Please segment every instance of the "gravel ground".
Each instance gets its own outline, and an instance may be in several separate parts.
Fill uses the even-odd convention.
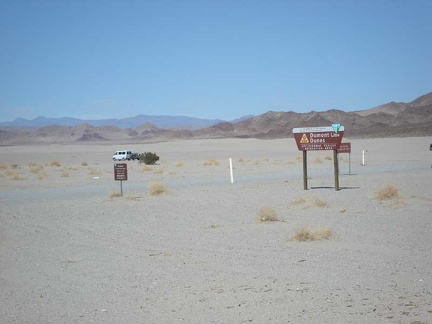
[[[348,155],[341,157],[340,191],[334,190],[333,161],[328,159],[328,152],[309,152],[309,190],[303,190],[301,155],[290,140],[261,141],[257,140],[187,141],[155,144],[145,149],[161,155],[161,163],[145,172],[136,162],[128,162],[129,181],[123,182],[124,197],[111,197],[112,190],[119,190],[119,182],[114,181],[110,156],[117,148],[92,145],[48,147],[6,147],[6,151],[16,153],[15,158],[1,160],[0,218],[0,323],[414,323],[432,323],[432,213],[431,168],[432,152],[427,151],[432,138],[413,138],[409,139],[352,140],[352,175],[347,175]],[[333,235],[327,239],[304,242],[289,240],[303,226],[328,229]],[[257,215],[263,207],[273,208],[277,216],[277,221],[260,222]],[[376,199],[377,192],[387,185],[397,188],[397,195],[383,200]],[[166,192],[156,196],[148,194],[151,180],[165,184]],[[235,182],[230,184],[228,157],[233,157]],[[361,152],[365,146],[368,150],[367,166],[360,166]],[[29,167],[30,162],[43,167],[37,173]],[[204,166],[211,158],[220,164]],[[22,180],[13,180],[14,173],[20,176]],[[138,145],[131,150],[145,150]]]

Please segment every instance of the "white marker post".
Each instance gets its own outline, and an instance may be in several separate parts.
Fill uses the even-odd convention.
[[[229,158],[230,170],[231,183],[234,183],[233,174],[232,159],[233,158]]]
[[[363,150],[362,153],[362,166],[365,166],[365,154],[367,151],[368,150]]]

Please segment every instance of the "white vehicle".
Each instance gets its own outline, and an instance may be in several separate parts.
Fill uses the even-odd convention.
[[[113,160],[115,161],[126,160],[131,160],[132,154],[132,152],[127,150],[123,150],[119,151],[116,151],[113,156]]]

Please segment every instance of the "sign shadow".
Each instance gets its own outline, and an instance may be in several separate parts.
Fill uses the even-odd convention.
[[[336,187],[332,186],[312,186],[310,187],[311,191],[313,189],[333,189]],[[353,187],[341,186],[340,185],[339,190],[352,189],[360,189],[360,187]]]

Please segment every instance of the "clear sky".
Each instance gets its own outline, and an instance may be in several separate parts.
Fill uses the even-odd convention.
[[[117,118],[132,117],[139,114],[162,115],[179,115],[204,118],[218,118],[228,120],[251,114],[257,115],[271,110],[303,112],[337,109],[348,111],[368,109],[390,101],[407,102],[432,91],[432,0],[239,0],[0,0],[0,121],[11,121],[18,117],[31,119],[37,117]]]

